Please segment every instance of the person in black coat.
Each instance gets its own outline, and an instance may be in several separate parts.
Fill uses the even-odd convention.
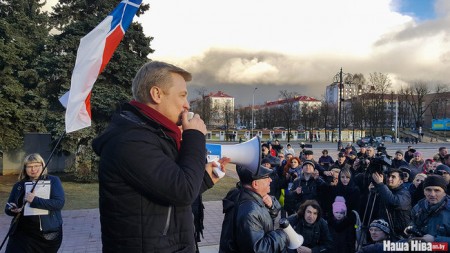
[[[392,159],[392,163],[391,168],[399,168],[403,166],[409,167],[409,163],[403,159],[403,152],[401,150],[397,150],[395,154],[394,159]]]
[[[399,239],[401,237],[406,237],[403,230],[408,226],[411,221],[411,196],[407,188],[404,186],[403,181],[404,175],[400,169],[392,169],[388,171],[386,185],[383,182],[383,175],[378,173],[373,173],[372,177],[375,189],[379,196],[380,203],[379,210],[379,216],[391,224],[392,234],[395,239]]]
[[[331,202],[328,202],[326,206],[326,210],[328,214],[332,214],[332,207],[331,205],[337,196],[342,196],[345,200],[347,209],[350,211],[354,210],[359,212],[360,208],[360,190],[355,184],[353,177],[349,169],[342,169],[339,174],[339,178],[337,186],[332,186],[327,192],[331,193],[330,196]],[[329,218],[333,215],[328,215]]]
[[[308,200],[319,200],[318,196],[319,192],[325,187],[326,187],[326,183],[319,177],[314,175],[315,170],[314,169],[315,164],[311,161],[305,160],[302,165],[302,175],[294,181],[291,189],[286,193],[285,200],[285,204],[284,208],[289,215],[296,211],[302,203]]]
[[[287,234],[281,229],[274,229],[274,222],[281,208],[280,204],[274,197],[269,195],[271,181],[270,176],[273,172],[269,169],[263,166],[259,167],[256,172],[238,165],[236,169],[239,176],[240,181],[235,188],[231,190],[223,200],[223,211],[225,215],[222,225],[220,240],[219,253],[225,253],[240,252],[244,253],[261,252],[285,252],[287,247],[288,239]]]
[[[288,217],[288,220],[294,230],[299,234],[303,236],[304,240],[303,244],[296,250],[287,250],[291,253],[298,252],[306,252],[319,253],[334,252],[332,249],[333,242],[328,226],[327,222],[322,218],[322,212],[320,206],[316,200],[306,200],[300,207],[297,213],[292,215]]]
[[[133,101],[123,104],[113,116],[107,129],[93,140],[93,148],[96,154],[100,156],[99,169],[99,205],[103,252],[195,252],[194,224],[191,205],[199,194],[212,187],[219,179],[213,172],[213,162],[205,165],[206,143],[205,135],[207,132],[206,125],[197,113],[190,120],[188,116],[189,104],[187,98],[187,81],[191,81],[191,74],[184,70],[168,63],[152,61],[143,66],[136,75],[132,84]],[[222,170],[230,159],[221,159]]]
[[[332,210],[333,214],[328,220],[328,226],[333,239],[333,251],[341,253],[355,253],[356,232],[355,228],[356,218],[355,214],[351,211],[347,211],[346,200],[341,196],[337,196],[332,206]]]

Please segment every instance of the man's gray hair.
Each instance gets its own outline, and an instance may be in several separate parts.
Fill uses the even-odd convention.
[[[168,63],[156,61],[152,61],[143,65],[137,73],[132,83],[132,91],[133,99],[139,102],[143,103],[147,103],[152,102],[150,95],[150,89],[154,86],[160,87],[161,89],[166,90],[170,88],[172,78],[171,73],[176,73],[182,76],[186,82],[191,81],[193,76],[188,72],[181,68]]]

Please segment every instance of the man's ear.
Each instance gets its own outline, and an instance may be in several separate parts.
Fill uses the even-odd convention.
[[[162,93],[162,89],[160,87],[154,86],[152,88],[151,86],[150,92],[150,96],[153,101],[157,104],[159,104],[161,101]]]
[[[252,188],[257,189],[258,189],[259,183],[258,185],[258,180],[253,180],[251,184],[252,184]]]

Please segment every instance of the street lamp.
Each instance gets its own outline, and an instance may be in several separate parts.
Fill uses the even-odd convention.
[[[341,66],[340,72],[335,75],[335,83],[339,82],[339,92],[338,116],[338,140],[337,147],[338,145],[338,150],[339,152],[339,148],[342,144],[341,133],[341,122],[342,106],[343,101],[344,103],[343,88],[343,84],[344,86],[343,80],[343,76],[346,75],[352,75],[348,73],[343,73],[342,68]],[[337,80],[338,78],[338,82]]]
[[[251,138],[253,138],[254,122],[254,99],[255,93],[257,89],[257,87],[255,87],[253,91],[252,97],[252,101],[251,116]]]

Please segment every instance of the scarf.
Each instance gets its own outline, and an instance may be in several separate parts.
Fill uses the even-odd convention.
[[[180,150],[181,142],[181,131],[179,127],[174,123],[172,122],[166,117],[165,116],[154,109],[142,103],[141,103],[134,100],[130,102],[130,104],[138,108],[143,114],[152,119],[162,126],[164,128],[164,132],[168,135],[175,141],[178,152]]]

